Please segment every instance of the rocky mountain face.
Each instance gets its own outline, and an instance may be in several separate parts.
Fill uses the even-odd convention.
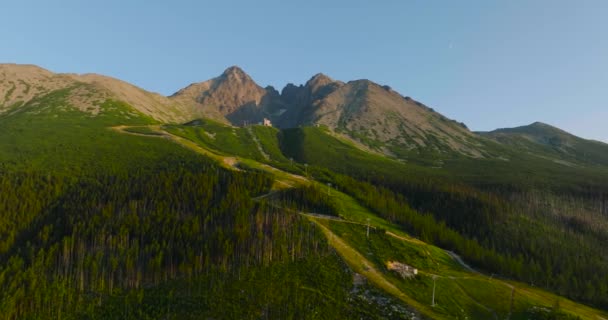
[[[221,76],[204,82],[192,84],[171,96],[172,100],[199,110],[201,115],[236,125],[259,122],[264,118],[269,118],[275,125],[283,128],[296,127],[304,125],[322,125],[379,151],[391,153],[396,149],[400,152],[417,151],[421,149],[443,152],[454,151],[475,157],[483,155],[476,143],[476,137],[463,125],[445,117],[418,102],[402,96],[388,87],[379,85],[368,80],[357,80],[346,83],[334,80],[323,74],[317,74],[303,85],[288,84],[279,94],[273,87],[261,88],[247,74],[237,67],[230,67]]]
[[[288,121],[287,126],[316,124],[323,125],[379,150],[388,151],[398,148],[402,150],[425,149],[429,148],[439,152],[451,150],[460,152],[473,156],[481,156],[475,145],[475,137],[466,127],[439,114],[420,103],[399,94],[388,87],[379,85],[368,80],[357,80],[346,83],[336,82],[328,82],[328,78],[313,78],[302,89],[308,99],[302,107],[293,109],[297,114],[290,118],[286,117]],[[293,114],[286,112],[288,116]]]
[[[276,119],[278,125],[282,127],[296,127],[300,125],[315,123],[314,108],[315,102],[324,98],[345,84],[342,82],[336,81],[323,74],[319,73],[311,78],[305,85],[296,86],[290,83],[285,86],[281,93],[281,97],[287,107],[279,119]]]
[[[195,83],[173,94],[170,99],[182,105],[186,105],[196,110],[198,114],[235,125],[260,122],[265,117],[273,117],[283,106],[279,93],[272,87],[263,88],[258,85],[239,67],[234,66],[225,70],[223,74],[218,77],[199,83]]]

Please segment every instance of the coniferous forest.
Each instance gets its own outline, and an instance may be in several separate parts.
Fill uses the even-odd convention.
[[[228,300],[250,300],[251,305],[267,305],[263,315],[246,309],[234,310],[234,317],[291,318],[307,309],[328,308],[315,305],[320,302],[317,297],[292,297],[295,283],[316,281],[316,277],[345,277],[344,265],[340,265],[317,230],[298,215],[284,212],[262,201],[253,201],[252,197],[269,191],[271,180],[266,174],[230,172],[207,162],[183,162],[177,167],[135,172],[124,175],[98,175],[77,179],[30,173],[2,173],[0,183],[2,187],[2,249],[0,253],[3,263],[0,276],[1,296],[1,313],[4,319],[96,318],[100,317],[141,319],[167,311],[153,308],[175,308],[166,314],[181,318],[179,304],[195,304],[201,311],[213,309],[214,304],[229,306],[231,302],[221,302],[229,294],[238,294]],[[315,263],[333,263],[338,270],[335,275],[306,274],[305,270]],[[164,293],[176,291],[183,295],[184,288],[177,290],[171,287],[186,286],[191,295],[186,298]],[[256,287],[255,281],[276,282],[276,289]],[[245,291],[225,286],[235,286],[246,279],[251,281]],[[142,303],[142,299],[152,299],[146,303],[150,309],[135,308],[133,303]],[[284,304],[286,299],[304,299],[298,303]]]
[[[69,106],[71,91],[83,90],[93,97],[97,92],[83,83],[45,94],[0,116],[0,319],[463,319],[607,319],[608,295],[607,213],[608,183],[604,166],[565,166],[481,139],[489,155],[484,160],[447,152],[403,151],[408,160],[388,157],[345,138],[340,132],[319,126],[280,129],[260,126],[231,126],[204,118],[183,124],[163,124],[133,109],[130,105],[113,99],[98,103],[99,111],[95,116]],[[493,158],[492,152],[511,157],[509,161]]]
[[[575,299],[606,308],[608,304],[608,256],[605,233],[594,231],[587,223],[577,223],[578,216],[550,220],[540,214],[536,216],[543,224],[531,219],[530,214],[542,209],[536,204],[523,200],[513,203],[491,192],[485,192],[465,186],[434,183],[406,185],[392,189],[355,180],[347,176],[338,175],[334,181],[379,215],[400,225],[423,240],[459,253],[476,266],[497,275],[520,280],[534,285],[552,290]],[[549,198],[550,194],[534,194],[536,200]],[[568,194],[579,199],[580,195]],[[585,195],[591,197],[598,195]]]

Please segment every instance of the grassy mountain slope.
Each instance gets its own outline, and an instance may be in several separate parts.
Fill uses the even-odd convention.
[[[331,229],[331,233],[326,233],[332,244],[355,272],[360,272],[371,283],[389,292],[431,318],[448,319],[461,315],[481,319],[506,317],[510,314],[513,319],[538,319],[554,317],[564,319],[580,317],[592,319],[596,317],[596,311],[519,283],[502,281],[464,271],[461,266],[440,249],[430,246],[403,233],[401,228],[380,218],[372,212],[358,204],[354,199],[332,188],[326,189],[340,216],[345,217],[347,221],[328,220],[314,215],[309,218]],[[398,261],[407,262],[425,271],[415,280],[403,280],[386,268],[387,261]],[[439,276],[438,282],[443,293],[437,295],[438,306],[434,308],[427,306],[430,300],[432,277],[433,273]],[[372,240],[365,241],[365,220],[370,218],[372,225]],[[515,291],[513,307],[509,303],[510,293]],[[364,262],[360,255],[367,257],[370,261]],[[320,192],[325,192],[325,186],[319,186]],[[360,268],[359,262],[368,266]]]
[[[489,140],[480,142],[491,157],[479,159],[469,157],[453,152],[438,156],[434,154],[421,155],[408,161],[393,159],[369,152],[346,140],[340,139],[324,128],[310,127],[297,128],[282,130],[280,137],[282,150],[287,155],[301,162],[326,167],[335,171],[364,178],[373,178],[398,181],[412,180],[416,177],[423,179],[458,181],[485,188],[513,188],[527,190],[539,188],[553,190],[577,190],[582,191],[594,188],[604,188],[606,184],[605,176],[608,172],[604,167],[575,167],[521,152],[516,148]]]
[[[593,235],[588,235],[582,240],[577,233],[592,225],[577,219],[583,229],[573,229],[569,220],[555,220],[549,216],[532,214],[534,209],[525,205],[512,207],[508,203],[508,199],[497,199],[495,194],[480,190],[475,190],[462,184],[461,177],[445,169],[431,169],[387,159],[363,151],[344,141],[334,138],[320,128],[307,128],[284,130],[279,137],[282,145],[297,147],[293,149],[284,149],[286,155],[310,165],[304,173],[312,174],[323,180],[338,184],[341,188],[345,186],[321,168],[316,166],[331,166],[336,170],[375,181],[375,183],[392,185],[398,191],[401,187],[405,195],[412,200],[407,202],[424,212],[432,212],[436,219],[461,232],[467,237],[480,239],[481,248],[494,248],[487,251],[488,257],[479,257],[479,253],[470,252],[465,255],[478,263],[488,263],[492,259],[501,266],[499,272],[535,282],[542,272],[535,260],[548,258],[542,253],[551,248],[561,246],[561,253],[551,249],[552,259],[561,260],[560,256],[571,257],[576,252],[581,253],[581,245],[585,246],[585,257],[592,258],[601,252],[601,247],[591,245],[599,240]],[[405,227],[420,231],[419,227],[430,222],[409,222],[396,219]],[[439,240],[441,232],[436,235],[426,234],[428,240],[453,248],[454,244]],[[383,203],[379,196],[368,191],[361,194],[369,195],[370,204],[376,201]],[[510,273],[511,263],[529,271],[522,273]],[[530,247],[516,245],[517,249],[510,246],[521,241],[527,242],[536,237],[539,241],[532,241]],[[550,276],[556,284],[567,280],[562,273],[559,279]],[[592,268],[597,263],[589,261],[582,265]],[[605,283],[601,277],[589,283]],[[301,170],[301,164],[297,169],[286,165],[287,170]],[[497,266],[482,265],[482,267],[496,270]],[[497,247],[502,257],[490,257],[496,254]],[[552,216],[557,211],[548,211]],[[526,258],[522,259],[521,253],[525,253]],[[372,175],[373,168],[379,170]],[[351,208],[346,212],[357,212]],[[536,178],[542,182],[542,175]],[[437,206],[428,205],[437,202]],[[580,210],[576,217],[581,217]],[[461,247],[458,251],[468,249]]]
[[[222,315],[230,318],[237,317],[271,318],[275,317],[318,318],[341,318],[346,314],[358,318],[407,318],[421,311],[429,317],[440,319],[457,317],[463,314],[473,318],[485,319],[486,315],[493,314],[489,309],[504,313],[506,309],[505,305],[487,301],[480,302],[470,295],[479,294],[479,289],[500,292],[500,285],[490,284],[487,288],[482,284],[462,279],[462,283],[454,284],[452,280],[440,280],[439,284],[445,288],[445,293],[437,295],[438,308],[428,308],[429,280],[423,277],[413,283],[405,282],[384,269],[384,257],[374,261],[374,270],[380,270],[379,279],[389,279],[399,291],[412,298],[405,299],[400,295],[387,297],[382,286],[372,279],[361,282],[360,276],[354,275],[352,270],[360,270],[351,264],[347,270],[332,252],[318,249],[328,247],[321,232],[316,228],[313,234],[318,243],[310,242],[310,254],[302,256],[293,263],[292,253],[295,248],[277,252],[272,264],[264,263],[241,269],[231,269],[242,264],[236,262],[262,247],[247,245],[241,249],[236,249],[237,255],[231,255],[225,246],[215,249],[214,264],[202,264],[207,271],[201,274],[195,262],[189,256],[197,256],[196,251],[183,253],[167,247],[162,251],[167,258],[160,258],[162,269],[154,269],[153,264],[141,270],[141,278],[129,266],[129,252],[135,253],[131,261],[146,261],[148,254],[140,255],[136,252],[150,252],[151,257],[158,256],[152,244],[159,239],[179,239],[171,236],[171,229],[146,229],[146,240],[142,243],[140,226],[145,228],[156,219],[164,216],[162,207],[137,205],[156,199],[163,199],[166,189],[155,187],[165,184],[165,179],[175,179],[170,184],[185,192],[178,194],[175,204],[181,204],[170,210],[174,213],[163,219],[170,219],[174,216],[181,218],[176,221],[159,224],[170,226],[174,225],[180,229],[180,241],[184,241],[188,234],[193,235],[186,226],[193,226],[192,222],[209,214],[207,210],[197,211],[193,217],[185,205],[198,206],[197,202],[205,198],[202,187],[215,185],[204,183],[198,187],[187,185],[188,181],[197,181],[201,179],[189,180],[187,171],[192,169],[181,169],[177,172],[171,173],[175,169],[170,166],[165,169],[157,166],[149,168],[155,182],[146,178],[146,173],[138,178],[134,177],[127,180],[110,180],[111,186],[116,189],[110,198],[96,205],[96,192],[105,190],[104,184],[85,185],[78,188],[85,191],[70,195],[59,196],[58,206],[49,213],[41,212],[41,217],[59,213],[68,214],[69,219],[65,222],[64,218],[56,221],[44,219],[33,230],[26,226],[20,238],[32,233],[38,239],[57,239],[52,241],[37,242],[27,246],[27,252],[38,252],[29,261],[16,249],[23,245],[21,241],[15,242],[15,249],[8,249],[12,254],[11,262],[2,270],[7,275],[16,275],[24,263],[28,274],[22,278],[10,277],[12,285],[32,281],[49,284],[44,286],[38,285],[39,298],[34,298],[33,293],[27,290],[23,293],[8,291],[4,295],[13,300],[15,304],[6,304],[2,306],[9,314],[29,316],[57,316],[58,310],[62,310],[64,318],[113,318],[117,317],[130,318],[170,318],[219,316],[213,311],[222,306],[231,311]],[[114,290],[107,287],[108,279],[101,283],[95,272],[91,274],[83,273],[83,281],[78,267],[64,276],[49,276],[48,280],[36,278],[34,274],[44,274],[55,267],[47,264],[44,251],[58,252],[61,243],[79,243],[86,248],[96,242],[110,235],[117,235],[120,228],[125,228],[132,242],[123,251],[107,248],[110,258],[116,252],[117,266],[125,275],[124,285],[115,284]],[[557,299],[550,295],[545,298],[533,298],[523,295],[514,309],[529,318],[538,309],[540,313],[537,318],[541,318],[545,313],[550,314]],[[396,232],[401,232],[397,228],[377,217],[371,212],[357,204],[352,198],[344,195],[337,199],[344,215],[359,221],[367,217],[374,219],[374,224],[378,223]],[[131,122],[143,136],[121,134],[115,131],[109,131],[121,135],[115,138],[115,142],[123,139],[137,141],[148,141],[152,143],[165,143],[165,139],[160,139],[153,133],[156,129],[141,130],[143,124],[151,121],[145,118]],[[232,233],[242,229],[232,227],[243,223],[242,216],[233,211],[215,225],[205,236],[222,235],[211,230]],[[175,127],[167,127],[168,130],[178,129],[207,130],[202,135],[214,134],[218,137],[236,137],[231,129],[214,123],[207,123],[202,128],[193,126]],[[305,230],[310,224],[299,222],[302,218],[291,216],[295,225],[284,224],[279,217],[286,215],[289,211],[279,210],[274,230]],[[352,248],[364,255],[368,255],[365,249],[353,240],[348,234],[355,234],[356,229],[345,233],[333,225],[326,225]],[[74,256],[76,266],[80,263],[88,268],[96,264],[103,267],[105,258],[95,258],[96,251],[90,246],[90,256]],[[585,319],[587,313],[594,315],[595,311],[580,307],[565,300],[561,300],[560,312],[580,314]],[[246,141],[249,136],[249,144],[254,144],[252,136],[243,135],[244,142],[231,147],[227,144],[214,144],[215,151],[231,154],[221,146],[227,146],[241,152],[245,149]],[[446,259],[438,248],[426,248],[438,253],[437,257],[429,258],[445,261],[447,268],[460,269],[451,259]],[[118,209],[113,216],[111,208],[128,208],[138,211],[139,222],[129,222],[130,217],[124,209]],[[58,295],[62,302],[49,309],[49,304],[53,301],[48,294],[61,288],[65,293]],[[216,240],[200,242],[194,238],[188,242],[191,249],[197,249],[196,243],[221,243]],[[119,109],[118,115],[104,124],[115,125],[117,121],[125,121],[130,119],[121,118]],[[412,311],[411,307],[406,306],[408,301],[417,301],[418,311]],[[259,288],[270,288],[275,288],[264,295],[259,296]],[[262,139],[267,144],[273,139],[273,131],[267,131],[270,135]],[[173,145],[172,153],[186,151],[178,145]],[[429,262],[409,262],[422,269]],[[88,235],[77,230],[95,230],[96,236]],[[142,148],[133,143],[127,147],[132,152]],[[228,237],[233,242],[241,237],[238,233]],[[203,147],[210,148],[203,139],[196,141]],[[218,191],[218,196],[240,193]],[[168,174],[158,176],[158,170],[169,170]],[[251,215],[250,223],[254,223],[256,216],[264,211]],[[84,219],[77,214],[80,210],[90,218]],[[172,208],[171,195],[167,193],[169,208]],[[472,291],[467,295],[453,296],[464,291]],[[259,166],[270,173],[275,173],[269,167]],[[172,261],[179,262],[180,268],[172,267]],[[274,237],[264,241],[285,241]],[[276,142],[269,143],[278,149],[278,136]],[[66,255],[58,255],[59,261],[66,259]],[[410,254],[399,249],[393,253]],[[178,279],[185,276],[190,280],[184,282]],[[245,180],[232,186],[239,188]],[[63,119],[59,110],[56,119]],[[99,215],[103,212],[111,213],[109,216]],[[312,229],[308,229],[307,237],[311,236]],[[12,115],[14,121],[20,120],[16,115]],[[241,203],[239,207],[247,202],[244,197]],[[32,301],[28,306],[21,301]],[[120,272],[114,276],[121,280]],[[141,186],[138,181],[148,181]],[[379,254],[378,249],[374,249],[373,254]],[[330,193],[339,194],[334,188]],[[383,254],[392,250],[382,249]],[[131,190],[125,194],[119,190],[123,190]],[[89,292],[84,296],[77,292]],[[331,305],[326,302],[331,296]],[[66,122],[66,126],[77,125]],[[121,186],[125,182],[132,186]],[[113,172],[111,168],[102,170]],[[78,285],[70,286],[71,281]],[[283,285],[275,287],[276,282]],[[142,160],[139,155],[135,160]],[[364,216],[357,216],[361,211]],[[171,255],[175,260],[168,260]],[[216,172],[217,168],[209,171]],[[257,184],[260,188],[264,184]]]
[[[146,126],[157,122],[125,103],[109,100],[102,103],[97,114],[86,113],[70,105],[71,89],[54,91],[30,101],[14,111],[0,115],[0,195],[0,313],[7,319],[194,319],[210,317],[229,318],[298,318],[319,319],[348,317],[371,319],[395,318],[397,305],[402,314],[408,314],[406,306],[377,289],[362,284],[353,292],[352,273],[326,244],[321,234],[297,214],[288,215],[264,205],[252,202],[252,197],[268,190],[270,182],[264,175],[227,171],[212,164],[211,160],[158,135]],[[120,124],[138,128],[131,135],[112,129]],[[261,141],[268,142],[264,136],[274,133],[258,130]]]
[[[58,90],[30,101],[11,113],[0,115],[0,159],[4,169],[61,171],[67,173],[93,172],[158,162],[171,150],[178,153],[181,151],[165,141],[152,141],[130,136],[124,137],[108,128],[117,123],[140,125],[155,123],[153,119],[140,113],[125,103],[109,100],[100,103],[98,112],[95,116],[71,107],[69,96],[76,88]],[[128,149],[132,149],[132,154],[124,153]],[[145,162],[140,161],[147,158]]]
[[[503,144],[508,145],[532,155],[545,158],[562,164],[574,166],[588,165],[597,166],[604,166],[608,165],[608,145],[597,141],[587,140],[577,137],[562,130],[540,122],[536,122],[530,125],[513,128],[499,129],[489,132],[480,132],[482,136],[490,138]]]
[[[35,66],[28,65],[0,64],[0,113],[7,113],[15,110],[20,106],[41,98],[57,90],[70,90],[65,97],[66,101],[74,108],[95,115],[100,111],[100,105],[107,100],[114,100],[126,103],[139,112],[159,121],[168,122],[182,122],[195,118],[196,111],[187,106],[176,103],[158,94],[149,92],[117,79],[95,74],[78,75],[74,74],[57,74]]]

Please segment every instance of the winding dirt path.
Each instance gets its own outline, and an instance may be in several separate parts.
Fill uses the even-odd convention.
[[[408,305],[413,307],[419,312],[424,312],[426,307],[410,297],[395,286],[387,279],[384,276],[380,271],[375,268],[373,263],[368,260],[356,250],[350,246],[343,240],[322,224],[317,221],[315,217],[307,215],[322,231],[325,235],[329,243],[353,270],[367,278],[368,280]]]
[[[160,125],[136,126],[128,126],[123,125],[119,126],[110,127],[110,129],[121,133],[138,136],[157,138],[166,138],[188,149],[211,158],[219,162],[224,167],[233,170],[241,170],[237,167],[239,162],[237,157],[228,157],[217,154],[207,149],[201,147],[195,143],[189,140],[172,134],[162,129]],[[145,128],[152,130],[156,134],[147,134],[128,131],[129,128]]]

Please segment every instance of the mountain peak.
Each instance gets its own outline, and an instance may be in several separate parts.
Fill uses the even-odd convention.
[[[38,66],[30,64],[28,64],[0,63],[0,71],[4,77],[11,75],[15,76],[15,75],[27,77],[27,78],[38,75],[39,76],[44,76],[48,77],[54,74],[50,71]]]
[[[319,74],[314,75],[310,80],[306,82],[305,87],[311,95],[311,99],[315,100],[327,95],[342,85],[342,83],[334,80],[326,75],[321,73],[317,73]]]
[[[230,67],[229,67],[222,73],[221,77],[230,78],[237,78],[241,79],[246,78],[250,79],[249,75],[243,71],[240,67],[239,67],[235,65]]]
[[[253,121],[260,121],[262,118],[262,114],[267,108],[271,109],[275,101],[275,97],[279,96],[278,92],[272,88],[265,89],[261,87],[246,73],[239,67],[235,65],[227,68],[221,75],[212,79],[199,83],[193,84],[177,92],[172,98],[189,105],[201,115],[212,118],[216,120],[229,122],[233,124],[242,124],[244,120]]]
[[[521,127],[522,129],[525,128],[529,130],[535,130],[535,131],[548,133],[551,132],[555,134],[566,134],[571,135],[571,134],[559,128],[543,122],[542,122],[537,121],[529,125]]]
[[[532,127],[551,127],[551,126],[545,123],[538,121],[536,121],[534,122],[528,126]]]
[[[311,79],[311,80],[316,79],[327,79],[331,81],[333,81],[334,80],[330,78],[330,77],[323,73],[318,73],[314,75]]]
[[[317,87],[327,85],[327,84],[335,82],[333,79],[322,73],[316,73],[308,82],[307,80],[306,86],[310,86]]]

